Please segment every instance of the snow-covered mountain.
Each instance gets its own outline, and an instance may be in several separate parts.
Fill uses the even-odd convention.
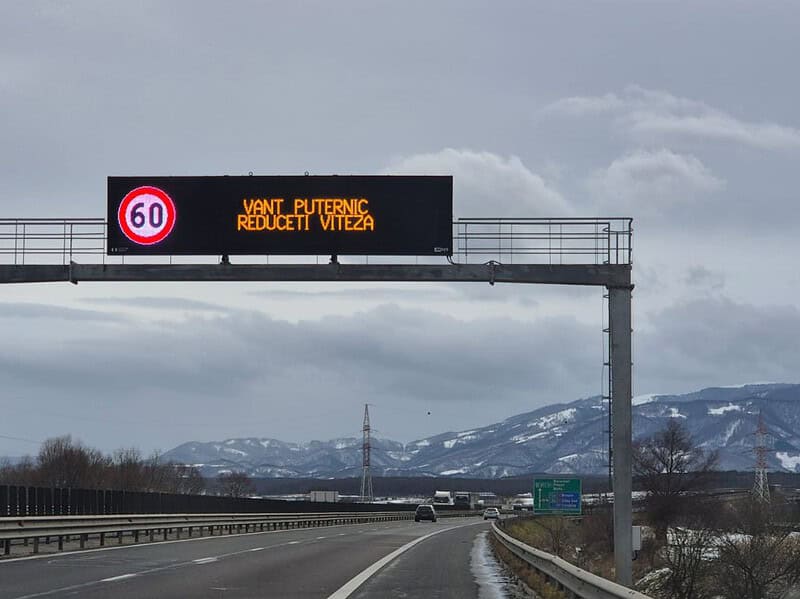
[[[449,476],[491,478],[524,474],[532,472],[567,473],[603,473],[607,466],[608,409],[598,396],[567,403],[551,405],[484,427],[466,431],[445,433],[406,444],[379,438],[372,439],[371,465],[374,476]],[[800,472],[800,384],[769,384],[709,388],[682,395],[645,395],[634,398],[634,436],[640,439],[663,428],[669,418],[683,420],[699,447],[720,450],[721,469],[747,470],[753,468],[755,435],[760,412],[770,433],[769,466],[776,470]],[[194,442],[186,443],[166,453],[165,458],[181,463],[197,465],[207,477],[224,471],[244,470],[256,477],[297,477],[334,478],[359,476],[361,467],[361,439],[347,438],[298,444],[268,439],[247,438],[207,443]]]

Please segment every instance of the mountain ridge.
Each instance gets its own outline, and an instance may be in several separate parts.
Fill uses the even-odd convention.
[[[599,474],[607,471],[607,442],[608,408],[600,396],[594,396],[565,403],[552,404],[485,426],[463,431],[445,432],[405,444],[388,439],[372,437],[371,469],[375,476],[459,476],[494,478],[541,472],[556,474]],[[700,448],[720,451],[720,470],[747,470],[753,467],[754,434],[761,413],[774,441],[767,456],[770,469],[800,473],[800,384],[778,383],[754,383],[729,387],[711,387],[684,394],[657,394],[639,395],[633,399],[634,438],[641,439],[661,430],[670,418],[682,419]],[[164,459],[197,466],[205,477],[241,469],[254,477],[341,478],[359,476],[361,469],[361,439],[353,437],[295,443],[252,437],[212,442],[189,441],[165,453]]]

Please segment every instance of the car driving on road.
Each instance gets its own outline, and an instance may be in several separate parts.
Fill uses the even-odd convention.
[[[432,505],[425,504],[417,506],[415,513],[415,522],[419,522],[422,520],[430,520],[433,522],[437,522],[437,516],[435,511]]]
[[[495,507],[488,507],[484,512],[483,516],[484,520],[490,519],[500,519],[500,514],[499,509]]]

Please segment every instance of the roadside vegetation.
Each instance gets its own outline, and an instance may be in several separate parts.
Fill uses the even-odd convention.
[[[643,528],[642,548],[632,566],[637,590],[657,599],[793,599],[800,588],[800,531],[800,505],[774,489],[769,500],[759,499],[748,493],[718,494],[703,491],[704,482],[713,478],[717,458],[715,454],[698,450],[682,424],[673,418],[663,430],[635,447],[634,463],[635,473],[648,494],[635,518]],[[592,506],[581,519],[562,517],[523,517],[505,522],[507,532],[526,543],[558,556],[588,571],[608,579],[614,580],[612,505]]]
[[[62,488],[104,489],[187,494],[198,494],[206,491],[206,483],[196,468],[179,465],[163,460],[157,453],[146,458],[135,448],[119,449],[108,455],[69,436],[49,438],[41,445],[38,454],[34,457],[29,456],[14,464],[0,462],[0,484]]]

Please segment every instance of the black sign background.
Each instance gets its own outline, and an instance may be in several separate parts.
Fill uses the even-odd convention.
[[[115,255],[180,255],[263,254],[420,255],[452,255],[452,176],[213,176],[209,177],[108,177],[108,253]],[[243,200],[253,198],[285,198],[285,204],[290,208],[295,198],[363,198],[369,199],[368,208],[375,221],[374,231],[324,231],[313,217],[310,231],[237,231],[237,215],[244,212]],[[154,186],[166,192],[175,204],[177,217],[174,229],[163,241],[153,245],[139,245],[129,240],[121,230],[117,211],[125,195],[140,186]]]

